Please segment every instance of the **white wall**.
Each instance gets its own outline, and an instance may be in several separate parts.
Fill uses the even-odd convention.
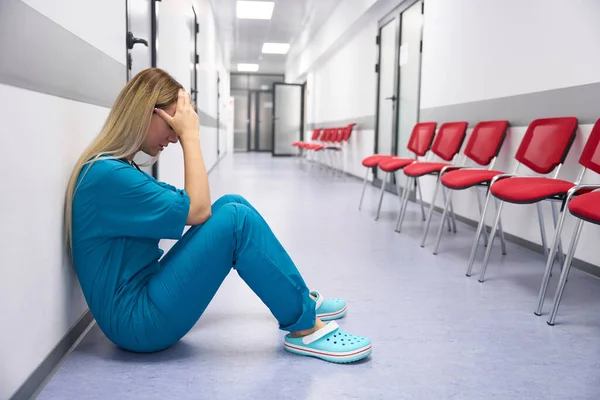
[[[198,109],[209,116],[213,121],[217,118],[217,108],[221,108],[222,117],[228,105],[229,90],[228,73],[224,67],[223,52],[217,32],[213,10],[208,0],[173,0],[161,3],[159,15],[159,41],[158,66],[172,74],[188,91],[190,87],[190,48],[194,46],[190,35],[188,19],[193,6],[196,12],[200,30],[197,36],[197,51],[200,59],[197,68]],[[184,187],[183,153],[180,146],[170,146],[160,155],[159,170],[159,178],[178,187]],[[200,118],[200,138],[207,170],[211,168],[218,162],[217,149],[220,140],[223,146],[220,156],[225,156],[227,129],[221,129],[218,138],[215,123],[208,123]],[[221,78],[221,104],[217,105],[217,72]],[[226,122],[221,117],[221,123]]]
[[[125,53],[123,43],[126,32],[125,19],[125,5],[123,1],[110,0],[98,2],[74,0],[49,1],[45,0],[20,0],[50,19],[121,63],[125,64]],[[107,29],[108,25],[112,28]]]
[[[421,104],[422,109],[600,82],[600,54],[589,50],[600,47],[600,27],[593,18],[600,12],[600,2],[593,0],[580,0],[566,3],[558,0],[500,1],[457,0],[450,2],[442,0],[427,0],[425,6]],[[378,21],[401,2],[380,0],[375,2],[353,0],[346,2],[360,4],[362,15],[358,16],[344,6],[339,6],[331,17],[330,21],[307,47],[291,49],[285,79],[292,82],[308,81],[308,122],[317,124],[375,115],[376,102],[376,75],[373,71],[377,58],[376,36]],[[541,243],[534,206],[507,205],[503,214],[504,231],[535,243]],[[360,163],[364,156],[372,154],[374,147],[374,132],[358,127],[346,148],[344,170],[362,178],[366,172]],[[600,236],[599,227],[587,226],[575,257],[600,266],[600,254],[594,251],[594,244]],[[578,170],[577,159],[592,126],[582,124],[568,160],[560,175],[564,179],[575,179]],[[525,127],[512,127],[497,164],[500,169],[512,170],[514,153],[525,131]],[[455,196],[455,213],[476,220],[477,207],[472,193],[462,192]],[[424,199],[431,199],[434,179],[425,178],[423,188]],[[568,219],[563,236],[565,251],[572,231],[572,221]],[[551,237],[552,216],[545,203],[548,241]],[[589,172],[585,182],[600,182],[597,176]]]
[[[597,22],[597,17],[600,13],[600,3],[596,0],[578,0],[566,2],[555,0],[505,0],[501,1],[453,0],[427,0],[425,7],[423,68],[421,108],[427,108],[548,90],[596,82],[600,81],[600,52],[590,50],[600,48],[600,27]]]
[[[65,189],[74,163],[84,148],[100,129],[108,113],[106,108],[0,84],[0,134],[4,140],[5,150],[0,158],[0,169],[4,188],[0,197],[0,246],[2,254],[0,292],[0,399],[8,399],[39,365],[87,309],[77,278],[63,251],[63,213]],[[76,0],[51,5],[47,2],[28,0],[26,3],[120,62],[124,62],[125,9],[120,0],[109,0],[83,8]],[[89,13],[93,13],[93,18],[81,18]],[[123,84],[125,81],[125,68],[123,64]]]

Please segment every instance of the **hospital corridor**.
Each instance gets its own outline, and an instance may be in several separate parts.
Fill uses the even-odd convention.
[[[518,0],[119,0],[0,0],[0,134],[4,145],[0,165],[4,183],[0,200],[0,400],[125,399],[414,399],[591,400],[600,399],[600,251],[600,33],[598,1]]]

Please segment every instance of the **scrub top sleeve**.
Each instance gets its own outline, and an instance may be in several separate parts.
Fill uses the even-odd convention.
[[[179,239],[183,233],[189,212],[190,204],[190,198],[184,190],[165,188],[136,169],[124,163],[118,163],[99,179],[99,189],[96,194],[98,207],[97,214],[102,230],[109,237],[134,237],[158,239]]]

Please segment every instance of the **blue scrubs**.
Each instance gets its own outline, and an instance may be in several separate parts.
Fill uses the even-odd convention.
[[[158,181],[124,161],[111,158],[104,158],[82,168],[73,202],[73,263],[88,305],[99,326],[110,340],[122,348],[137,352],[152,352],[167,348],[183,337],[195,324],[232,268],[236,269],[240,276],[269,308],[283,330],[294,331],[312,328],[316,320],[315,304],[303,279],[289,256],[259,213],[241,196],[224,196],[212,205],[212,216],[206,223],[191,228],[183,235],[191,201],[185,191]],[[163,251],[158,247],[159,239],[180,239],[162,259]]]

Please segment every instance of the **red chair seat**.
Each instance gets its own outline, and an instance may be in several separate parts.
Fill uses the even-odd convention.
[[[505,173],[501,171],[478,169],[466,169],[462,170],[455,170],[444,174],[441,179],[441,183],[447,187],[456,190],[466,189],[485,182],[490,182],[495,176]]]
[[[371,155],[373,156],[366,157],[362,162],[363,166],[370,168],[378,166],[380,162],[384,160],[395,156],[387,155]]]
[[[415,162],[404,169],[405,175],[412,177],[418,177],[435,172],[440,172],[445,166],[452,165],[448,163],[428,162]]]
[[[571,182],[563,180],[540,177],[513,177],[500,180],[492,185],[490,189],[491,193],[496,197],[502,200],[514,203],[520,203],[524,204],[533,203],[558,195],[564,195],[575,185]]]
[[[415,159],[407,158],[392,157],[384,160],[379,163],[379,168],[386,172],[394,172],[399,170],[415,162]]]
[[[325,145],[317,144],[313,145],[312,146],[312,150],[319,151],[325,148]]]
[[[600,192],[592,192],[573,198],[569,203],[568,207],[570,212],[574,215],[589,222],[600,224]]]

